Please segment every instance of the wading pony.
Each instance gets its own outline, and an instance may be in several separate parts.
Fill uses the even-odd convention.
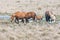
[[[18,12],[20,11],[16,12],[15,13],[11,15],[11,23],[14,19],[15,17],[15,22],[18,23],[19,23],[19,19],[21,19],[24,24],[24,20],[26,13],[27,12]]]
[[[32,18],[34,22],[35,20],[36,13],[34,12],[27,12],[26,16],[25,14],[26,22],[29,22],[28,19]]]
[[[43,16],[39,15],[41,16],[38,15],[34,17],[38,20],[42,20]]]
[[[37,15],[36,17],[35,15],[36,21],[41,21],[43,18],[44,17],[40,15]]]

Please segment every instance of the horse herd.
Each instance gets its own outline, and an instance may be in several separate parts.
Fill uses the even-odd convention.
[[[34,19],[33,20],[33,21],[38,20],[42,20],[43,18],[43,16],[39,15],[41,16],[36,15],[36,13],[31,11],[32,12],[20,12],[18,11],[14,13],[11,15],[11,23],[14,19],[14,22],[19,24],[19,20],[22,20],[20,21],[24,23],[24,18],[27,24],[28,23],[30,18]],[[45,15],[46,22],[55,22],[56,17],[55,16],[52,11],[47,11],[46,10]]]

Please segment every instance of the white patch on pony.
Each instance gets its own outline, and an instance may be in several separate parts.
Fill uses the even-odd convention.
[[[30,23],[34,21],[33,20],[31,17],[30,19],[28,19]]]
[[[52,20],[51,23],[54,23],[56,19],[55,15],[52,14],[50,15],[51,19],[49,20]]]

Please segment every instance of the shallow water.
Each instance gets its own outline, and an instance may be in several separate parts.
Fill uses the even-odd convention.
[[[6,15],[2,16],[3,15],[0,15],[0,19],[10,19],[10,16]]]

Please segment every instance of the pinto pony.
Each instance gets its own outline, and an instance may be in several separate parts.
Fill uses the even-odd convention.
[[[45,17],[47,22],[55,22],[56,18],[54,14],[53,15],[52,11],[46,11],[45,13]]]

